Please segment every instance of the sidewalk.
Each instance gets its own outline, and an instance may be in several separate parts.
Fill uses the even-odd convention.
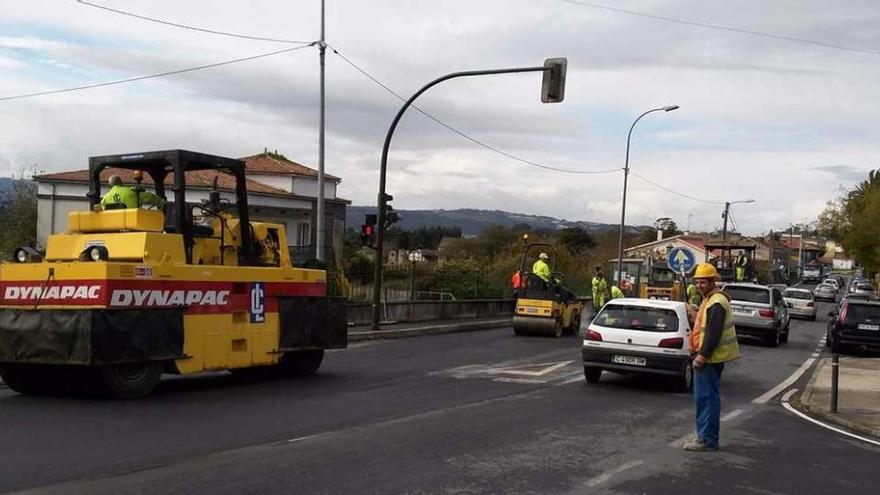
[[[800,399],[800,407],[803,411],[826,421],[835,423],[853,431],[880,438],[880,358],[845,357],[841,356],[839,366],[838,413],[830,414],[831,384],[831,358],[822,358],[816,368]]]
[[[409,337],[481,330],[506,327],[512,324],[512,317],[493,317],[495,318],[445,320],[383,324],[380,331],[372,331],[370,325],[361,325],[349,327],[349,342],[379,339]]]

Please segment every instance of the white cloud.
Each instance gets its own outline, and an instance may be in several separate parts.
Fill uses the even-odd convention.
[[[840,185],[852,183],[878,163],[876,103],[880,98],[878,57],[804,44],[668,23],[568,4],[557,0],[468,2],[464,0],[363,2],[338,0],[328,2],[328,42],[405,96],[440,74],[465,69],[539,64],[545,56],[570,57],[565,103],[545,106],[538,101],[539,74],[522,74],[450,81],[428,91],[417,104],[444,121],[496,147],[534,161],[563,168],[605,169],[623,166],[626,132],[634,117],[646,109],[675,103],[681,110],[647,116],[633,133],[631,165],[637,173],[693,196],[722,201],[755,197],[757,204],[737,206],[733,215],[742,230],[757,233],[815,216]],[[177,147],[235,156],[275,147],[308,166],[317,163],[317,55],[315,48],[217,69],[95,90],[1,103],[0,166],[7,173],[34,162],[48,170],[79,168],[94,154]],[[151,73],[271,51],[283,45],[217,37],[126,18],[76,4],[34,0],[5,10],[0,48],[0,93],[10,95]],[[535,169],[480,148],[411,110],[395,134],[389,159],[389,187],[398,208],[492,208],[612,223],[619,220],[622,175],[567,175]],[[340,193],[361,205],[375,202],[381,144],[400,103],[328,51],[327,171],[344,179]],[[880,7],[869,1],[841,5],[830,0],[718,3],[679,0],[659,2],[620,2],[623,8],[880,50]],[[318,3],[172,1],[111,5],[184,23],[265,36],[312,40],[318,33]],[[646,224],[663,215],[696,229],[720,226],[720,207],[671,196],[631,176],[627,206],[628,222]]]

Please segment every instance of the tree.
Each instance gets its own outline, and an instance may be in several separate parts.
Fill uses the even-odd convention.
[[[37,201],[35,184],[28,179],[20,178],[13,183],[12,190],[0,200],[0,251],[4,256],[11,253],[17,246],[36,246],[37,214]]]
[[[578,227],[568,228],[562,229],[559,240],[561,244],[567,248],[571,252],[575,254],[582,254],[596,246],[596,242],[588,232],[582,228]]]

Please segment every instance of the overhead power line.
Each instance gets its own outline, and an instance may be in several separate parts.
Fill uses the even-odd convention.
[[[623,168],[617,168],[602,170],[582,170],[564,169],[546,165],[529,160],[512,154],[497,148],[473,137],[446,123],[426,111],[415,105],[410,105],[416,110],[423,115],[450,131],[462,137],[475,144],[507,158],[517,161],[530,166],[552,171],[571,174],[603,174],[619,172]],[[408,99],[393,90],[333,47],[329,45],[328,46],[333,52],[357,71],[372,81],[386,91],[401,101],[405,101]]]
[[[591,8],[604,10],[662,21],[710,29],[720,30],[778,40],[808,44],[828,48],[852,52],[874,55],[880,55],[880,51],[847,46],[805,38],[759,31],[703,22],[692,21],[614,7],[575,0],[562,0],[568,3]]]
[[[150,79],[181,74],[219,67],[277,55],[302,49],[311,46],[310,44],[275,51],[261,54],[214,63],[146,75],[117,80],[101,82],[68,88],[0,97],[0,101],[5,101],[57,94],[117,85]]]
[[[671,194],[695,201],[710,204],[721,205],[724,203],[720,201],[715,201],[694,197],[664,186],[630,170],[630,174],[638,178],[644,182],[657,188],[665,191]]]
[[[230,37],[258,41],[310,45],[314,42],[312,41],[307,41],[284,39],[249,35],[216,30],[198,27],[146,16],[131,12],[100,5],[84,0],[77,0],[77,3],[110,12],[142,20],[162,24],[168,26],[205,33]]]

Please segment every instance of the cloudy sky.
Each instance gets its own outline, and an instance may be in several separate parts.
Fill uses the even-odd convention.
[[[568,2],[560,0],[327,0],[327,42],[331,47],[400,94],[409,95],[434,77],[458,70],[540,65],[545,57],[568,57],[566,99],[560,104],[540,104],[540,74],[505,75],[448,81],[424,95],[417,105],[450,126],[502,151],[546,166],[581,171],[622,169],[628,128],[638,114],[655,107],[676,104],[682,109],[645,116],[634,132],[630,160],[632,170],[627,203],[627,223],[649,224],[664,215],[696,230],[719,227],[722,202],[755,198],[756,204],[735,206],[732,215],[741,232],[758,233],[815,218],[827,200],[880,165],[880,5],[874,0],[794,0],[729,2],[686,0]],[[318,54],[313,46],[296,51],[212,69],[75,92],[0,101],[0,174],[9,175],[33,166],[44,172],[86,168],[88,156],[156,149],[183,148],[230,156],[245,156],[273,148],[308,166],[318,165]],[[219,36],[126,17],[68,0],[0,0],[0,98],[129,78],[267,53],[297,45]],[[389,189],[397,209],[472,207],[613,223],[619,221],[623,173],[571,174],[536,168],[480,147],[414,111],[405,116],[393,140],[389,163]],[[375,203],[382,140],[400,102],[329,49],[327,57],[327,172],[344,178],[339,194],[358,204]],[[260,37],[312,41],[319,36],[320,1],[94,0],[97,4],[181,24]],[[780,36],[775,38],[696,25],[707,24]],[[645,182],[642,178],[702,201],[676,196]],[[641,16],[600,8],[608,6],[656,16]]]

